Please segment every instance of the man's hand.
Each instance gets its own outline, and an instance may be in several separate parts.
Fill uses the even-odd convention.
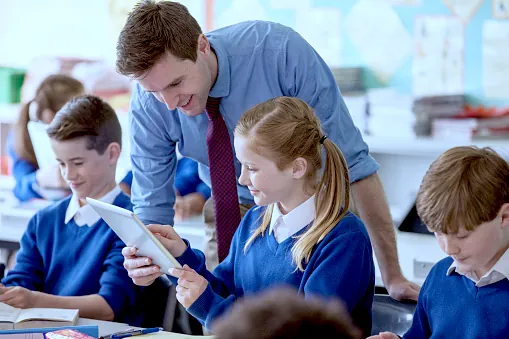
[[[208,281],[194,270],[187,265],[184,265],[183,269],[178,269],[172,268],[169,273],[174,276],[179,278],[178,281],[178,285],[176,288],[177,295],[177,299],[185,308],[189,308],[201,295],[205,290],[208,285]]]
[[[128,272],[128,274],[135,284],[139,286],[147,286],[153,283],[153,281],[163,274],[158,266],[152,264],[152,259],[147,257],[137,257],[136,255],[137,249],[133,247],[123,247],[122,254],[124,257],[124,267]],[[170,225],[160,225],[152,224],[147,226],[147,227],[174,257],[178,257],[182,255],[187,248],[186,244]]]
[[[386,288],[389,294],[393,299],[401,301],[406,300],[412,300],[417,301],[419,296],[420,286],[414,283],[409,281],[401,275],[399,278],[391,280],[387,285]]]
[[[0,287],[0,301],[13,307],[25,309],[25,308],[33,308],[36,302],[36,297],[34,292],[27,289],[19,286],[5,287],[2,284]]]
[[[378,334],[380,335],[376,335],[368,337],[367,339],[398,339],[400,338],[396,335],[390,332],[382,332]]]

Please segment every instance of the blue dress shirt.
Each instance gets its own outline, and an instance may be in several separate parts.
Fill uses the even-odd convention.
[[[355,182],[376,173],[379,166],[369,154],[368,147],[353,122],[329,67],[317,53],[300,35],[290,28],[276,23],[260,21],[249,21],[216,30],[206,34],[218,59],[218,77],[210,92],[210,97],[221,97],[220,110],[232,139],[235,126],[242,114],[255,105],[278,96],[298,97],[314,108],[328,137],[340,147],[348,164],[351,181]],[[151,94],[144,91],[140,85],[136,83],[130,105],[131,135],[131,156],[134,179],[132,189],[132,199],[135,213],[145,222],[173,224],[175,194],[173,185],[177,164],[176,146],[183,156],[194,159],[199,163],[200,178],[210,186],[206,140],[208,121],[205,112],[192,118],[177,109],[171,111]],[[247,188],[238,184],[239,199],[241,203],[253,203],[253,199]],[[237,161],[235,167],[238,179],[241,169]]]

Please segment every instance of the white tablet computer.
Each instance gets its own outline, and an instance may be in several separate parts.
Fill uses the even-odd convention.
[[[145,256],[152,259],[153,264],[158,265],[163,273],[168,273],[169,268],[183,268],[179,263],[133,212],[111,204],[87,197],[86,199],[89,204],[118,236],[127,246],[136,247],[138,250],[135,256]]]

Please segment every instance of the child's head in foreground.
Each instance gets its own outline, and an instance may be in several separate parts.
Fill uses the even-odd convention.
[[[272,339],[325,338],[348,339],[361,339],[361,333],[353,324],[349,315],[340,302],[334,299],[325,299],[321,297],[305,298],[292,288],[277,288],[262,293],[258,295],[238,301],[231,310],[215,323],[213,327],[217,339]]]
[[[434,232],[442,250],[456,261],[458,268],[463,271],[476,273],[479,278],[489,271],[509,247],[509,164],[490,148],[480,148],[472,146],[452,148],[444,153],[436,160],[432,164],[424,177],[418,193],[416,205],[419,216],[430,231]]]

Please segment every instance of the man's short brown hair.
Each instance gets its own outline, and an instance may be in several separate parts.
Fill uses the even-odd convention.
[[[198,39],[202,32],[200,26],[184,5],[176,2],[166,1],[144,0],[137,4],[129,15],[125,25],[120,33],[117,45],[117,57],[116,66],[119,73],[128,76],[139,77],[148,71],[168,52],[174,56],[183,60],[188,59],[195,62],[197,58]]]
[[[91,150],[95,150],[102,155],[110,144],[114,142],[121,146],[122,138],[121,126],[116,113],[110,105],[101,99],[95,96],[88,95],[76,97],[64,105],[57,113],[54,119],[47,129],[47,134],[51,139],[59,141],[65,141],[83,137],[87,137],[87,149]]]
[[[292,288],[276,288],[252,297],[240,300],[234,304],[230,311],[213,324],[213,329],[216,339],[274,339],[325,338],[348,339],[361,339],[361,333],[352,323],[350,316],[339,301],[334,299],[327,300],[317,297],[305,298]]]
[[[452,148],[441,155],[432,164],[424,177],[417,196],[416,204],[418,215],[430,231],[448,234],[455,234],[462,228],[471,231],[481,224],[493,220],[497,215],[503,204],[509,202],[509,164],[490,148],[480,148],[471,146]]]

